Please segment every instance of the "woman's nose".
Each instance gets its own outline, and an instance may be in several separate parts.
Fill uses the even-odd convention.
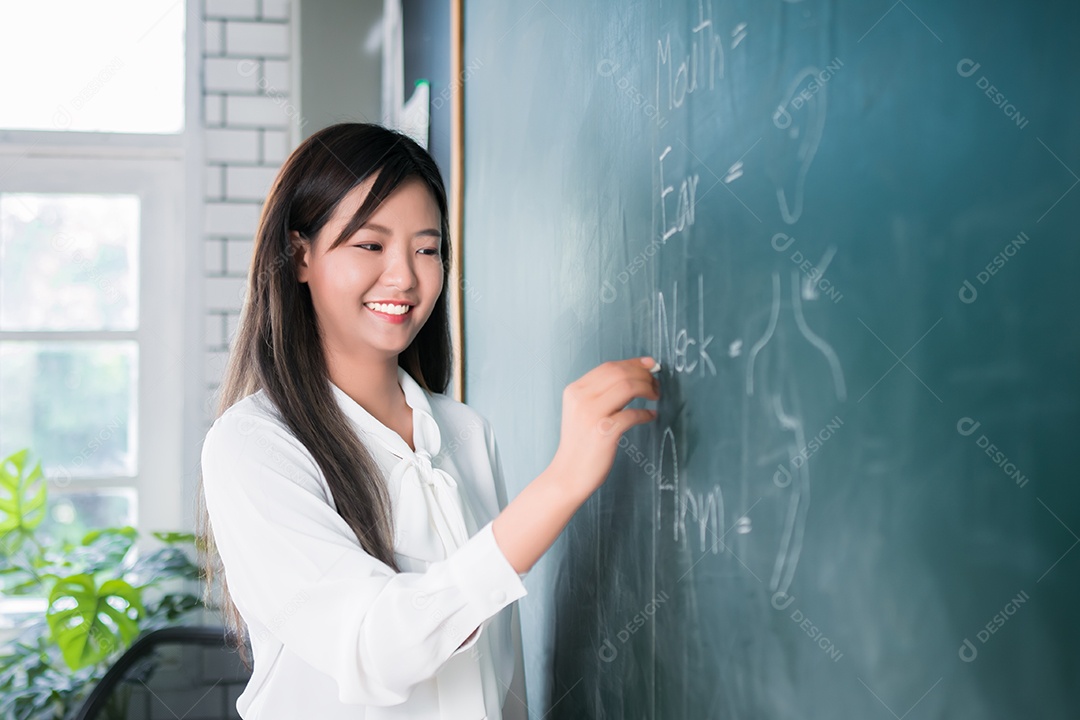
[[[411,289],[415,283],[416,276],[411,257],[408,253],[396,250],[391,250],[385,255],[387,264],[384,269],[383,278],[384,282],[404,290]]]

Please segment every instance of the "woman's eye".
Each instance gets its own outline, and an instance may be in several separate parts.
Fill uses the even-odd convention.
[[[357,244],[352,247],[367,249],[370,248],[374,250],[378,250],[381,249],[381,245],[374,243],[367,243],[363,244]],[[438,256],[442,254],[438,248],[425,248],[418,251],[431,256]]]

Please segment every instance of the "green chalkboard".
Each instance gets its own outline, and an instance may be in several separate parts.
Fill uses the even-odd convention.
[[[531,574],[522,604],[530,707],[537,718],[1074,718],[1080,711],[1080,548],[1080,320],[1080,42],[1080,5],[1062,3],[882,1],[598,3],[509,1],[465,4],[465,325],[468,401],[494,420],[511,496],[543,470],[557,447],[563,387],[602,361],[649,353],[663,361],[659,419],[627,433],[610,476]]]

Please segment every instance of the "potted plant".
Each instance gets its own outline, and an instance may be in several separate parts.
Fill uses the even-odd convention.
[[[63,719],[74,711],[114,661],[142,634],[165,626],[190,622],[193,616],[207,613],[199,592],[200,570],[187,551],[196,545],[193,533],[153,532],[156,543],[141,539],[136,529],[129,526],[91,530],[77,542],[49,537],[42,528],[47,506],[47,489],[40,462],[30,468],[29,449],[22,449],[0,462],[0,587],[6,602],[16,598],[37,599],[38,610],[15,615],[13,625],[0,640],[0,718],[16,720]]]

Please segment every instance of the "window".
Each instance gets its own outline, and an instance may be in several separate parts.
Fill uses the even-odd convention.
[[[53,0],[47,3],[0,3],[0,233],[0,458],[27,446],[46,472],[50,502],[45,523],[55,536],[78,539],[90,528],[131,524],[143,530],[181,530],[186,517],[183,484],[185,269],[185,177],[190,177],[186,132],[196,114],[184,101],[193,95],[194,42],[184,31],[198,8],[182,0]]]
[[[180,201],[182,184],[177,161],[154,159],[44,158],[0,156],[0,163],[18,163],[18,171],[0,179],[0,456],[28,446],[49,480],[50,510],[47,521],[60,536],[77,539],[90,528],[128,524],[171,530],[179,525],[179,443],[182,407],[181,368],[182,295],[178,273],[183,265]],[[154,504],[140,511],[138,497],[154,498]]]
[[[0,5],[0,86],[4,96],[0,106],[0,128],[52,131],[85,131],[127,133],[177,133],[184,129],[184,3],[173,0],[50,0],[46,2],[5,2]]]
[[[136,429],[139,409],[136,397],[139,346],[135,332],[138,328],[138,265],[140,198],[136,195],[0,193],[0,330],[5,334],[0,346],[0,451],[4,455],[26,446],[43,461],[45,475],[59,486],[94,478],[136,478],[138,453]],[[134,494],[128,489],[127,493],[61,499],[45,522],[65,536],[80,535],[93,526],[133,524]]]

